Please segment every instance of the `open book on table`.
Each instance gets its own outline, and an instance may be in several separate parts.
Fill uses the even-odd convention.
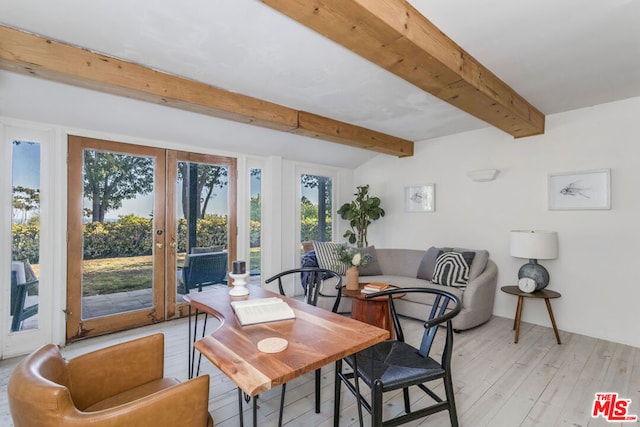
[[[252,324],[275,321],[295,318],[295,314],[288,304],[281,299],[276,297],[262,298],[230,302],[235,312],[238,319],[243,326]]]

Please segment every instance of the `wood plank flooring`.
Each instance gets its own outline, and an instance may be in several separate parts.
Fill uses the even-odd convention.
[[[465,427],[488,426],[495,427],[534,426],[607,426],[621,425],[590,417],[595,392],[618,392],[621,398],[632,399],[630,414],[640,415],[640,349],[584,336],[560,331],[562,345],[556,344],[552,329],[522,322],[519,343],[514,345],[513,319],[494,317],[490,322],[475,329],[456,334],[454,340],[453,375],[460,425]],[[71,357],[118,342],[160,331],[165,333],[165,374],[184,380],[187,376],[187,321],[183,319],[73,343],[63,349],[64,356]],[[284,422],[286,426],[310,426],[329,427],[333,425],[333,365],[322,369],[321,414],[314,413],[314,382],[312,373],[291,381],[287,386]],[[239,426],[237,394],[235,385],[203,358],[200,372],[211,375],[210,409],[217,427]],[[259,427],[276,426],[281,388],[277,388],[261,395],[259,399],[258,422]],[[12,426],[7,403],[6,387],[10,373],[20,358],[0,360],[0,426]],[[343,386],[340,426],[358,426],[355,401]],[[385,397],[385,417],[403,412],[402,393],[387,393]],[[444,412],[405,425],[412,426],[449,426],[448,414]],[[403,318],[408,343],[416,343],[422,332],[422,322]],[[251,404],[244,404],[245,425],[251,426]],[[412,404],[421,404],[422,393],[412,392]],[[216,327],[210,322],[208,330]],[[366,415],[365,426],[370,421]]]

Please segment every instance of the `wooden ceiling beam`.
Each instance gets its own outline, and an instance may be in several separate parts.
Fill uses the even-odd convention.
[[[221,118],[291,133],[309,136],[332,142],[400,157],[413,156],[413,142],[324,117],[314,115],[270,102],[233,92],[130,62],[0,25],[0,68],[15,72],[136,99]]]
[[[543,114],[443,33],[405,0],[261,0],[262,2],[420,88],[470,114],[516,137],[523,137],[544,133],[545,118]]]

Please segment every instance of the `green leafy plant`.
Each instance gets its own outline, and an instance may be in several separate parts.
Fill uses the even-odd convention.
[[[346,265],[349,267],[353,266],[356,267],[361,267],[366,265],[372,260],[372,256],[369,254],[365,254],[361,253],[358,249],[346,246],[347,245],[340,245],[337,249],[336,253],[338,258],[341,263]]]
[[[380,207],[381,202],[380,198],[370,196],[369,191],[369,185],[356,187],[358,192],[354,193],[355,199],[349,203],[345,203],[339,208],[337,212],[343,220],[348,220],[351,228],[344,233],[343,237],[347,238],[349,243],[354,244],[359,248],[368,246],[367,235],[368,226],[374,221],[384,216],[386,211]]]

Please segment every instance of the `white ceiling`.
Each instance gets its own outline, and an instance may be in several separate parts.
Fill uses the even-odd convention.
[[[256,0],[95,0],[91,1],[63,0],[0,0],[0,23],[25,30],[230,90],[416,141],[481,128],[488,125],[435,98],[290,19]],[[640,0],[410,0],[412,4],[446,34],[540,110],[550,114],[640,95]],[[352,168],[374,157],[375,153],[131,100],[0,71],[0,115],[166,141],[187,141],[199,145],[263,156],[272,154],[298,160]]]

